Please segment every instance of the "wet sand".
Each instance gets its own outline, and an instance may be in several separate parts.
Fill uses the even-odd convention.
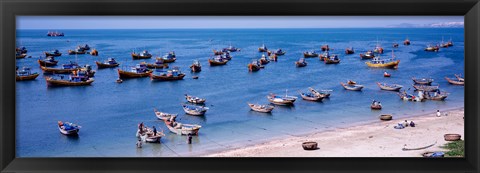
[[[346,128],[339,128],[334,130],[315,133],[298,137],[291,137],[283,139],[227,151],[205,155],[205,157],[422,157],[421,154],[430,151],[446,151],[439,147],[448,142],[444,140],[444,134],[453,133],[462,135],[462,140],[464,140],[464,107],[443,112],[441,117],[437,117],[434,111],[428,112],[422,115],[401,119],[394,119],[390,121],[380,121],[368,124]],[[318,143],[319,149],[307,151],[302,149],[302,143],[308,141],[314,141]],[[416,127],[407,127],[403,129],[394,129],[394,126],[406,120],[415,122]],[[422,150],[404,151],[401,148],[418,148],[427,146],[436,143],[434,146]]]

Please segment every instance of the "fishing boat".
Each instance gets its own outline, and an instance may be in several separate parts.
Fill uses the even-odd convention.
[[[258,48],[258,51],[261,52],[267,52],[268,50],[266,46],[264,45],[266,44],[262,44],[262,46]]]
[[[307,64],[306,60],[304,58],[300,58],[299,60],[295,62],[296,66],[299,67],[305,67]]]
[[[206,99],[201,98],[193,96],[186,94],[185,93],[185,97],[188,102],[198,104],[204,104],[206,101]]]
[[[366,62],[366,63],[368,67],[379,68],[398,68],[398,66],[400,62],[400,60],[396,60],[392,57],[391,59],[383,60],[379,58],[381,57],[376,57],[371,60],[372,61]]]
[[[455,77],[460,81],[464,82],[464,78],[461,77],[461,75],[455,74]]]
[[[182,106],[186,114],[198,116],[204,115],[209,108],[204,106],[196,106],[184,104],[182,104]]]
[[[451,38],[447,43],[449,47],[453,46],[453,43]]]
[[[411,44],[409,39],[407,37],[406,40],[404,40],[403,44],[406,45],[410,45]]]
[[[131,67],[130,71],[126,71],[119,69],[118,70],[119,78],[134,78],[147,77],[151,75],[149,74],[153,72],[153,71],[147,68],[145,64],[138,64],[134,67]]]
[[[266,58],[267,57],[263,54],[259,60],[259,62],[261,65],[265,65],[269,63],[270,61]]]
[[[44,52],[47,57],[50,56],[57,57],[62,55],[62,54],[59,50],[55,49],[55,50],[48,52]]]
[[[90,52],[90,55],[94,56],[98,56],[98,50],[94,49]]]
[[[399,44],[398,43],[394,43],[393,46],[394,48],[398,48],[399,46]]]
[[[26,57],[27,55],[28,54],[17,52],[16,51],[15,58],[17,59],[21,59]]]
[[[227,51],[232,52],[236,52],[241,50],[238,48],[233,47],[235,46],[230,45],[229,47],[225,48],[222,49],[223,52],[229,52]]]
[[[398,91],[404,86],[396,84],[391,84],[376,82],[377,86],[378,85],[381,90],[394,91]]]
[[[254,61],[248,64],[248,67],[249,71],[259,71],[261,69],[261,65],[258,60],[254,60]]]
[[[374,110],[378,110],[382,109],[382,106],[380,102],[374,100],[370,107],[372,107],[370,108]]]
[[[310,51],[307,51],[303,53],[303,54],[305,58],[316,57],[318,56],[318,52],[317,54],[314,50]]]
[[[118,67],[120,64],[116,62],[117,61],[113,58],[108,58],[107,61],[103,62],[104,63],[96,61],[95,62],[98,68],[109,68]]]
[[[17,70],[16,73],[16,81],[33,80],[35,79],[40,75],[36,72],[32,73],[30,68],[28,67],[24,67],[20,70]]]
[[[45,78],[48,87],[49,86],[82,86],[89,85],[94,82],[94,79],[87,76],[87,74],[83,71],[74,71],[69,77],[68,79],[64,79],[64,77],[63,76],[59,76],[62,77],[59,79],[55,77],[51,76]]]
[[[182,73],[179,69],[179,67],[174,67],[172,70],[168,70],[165,74],[163,70],[157,70],[159,69],[155,70],[158,71],[162,72],[158,75],[157,75],[153,72],[154,73],[150,73],[150,77],[152,81],[168,81],[181,80],[185,77],[185,73]]]
[[[301,97],[305,100],[312,101],[319,101],[323,100],[324,97],[322,97],[318,95],[311,93],[301,93],[303,92],[300,93]]]
[[[361,91],[364,87],[363,85],[351,84],[345,84],[342,82],[339,83],[347,90],[356,91]]]
[[[374,52],[379,54],[383,54],[384,50],[379,44],[377,44],[374,50]]]
[[[29,51],[25,48],[27,47],[21,46],[23,47],[17,47],[15,50],[15,51],[23,54],[23,53],[27,53]]]
[[[339,60],[338,55],[331,55],[330,57],[324,58],[325,65],[326,64],[336,64],[340,63],[340,58]]]
[[[279,96],[275,94],[271,94],[267,96],[267,98],[272,104],[279,105],[293,105],[297,98],[298,97],[292,96],[287,96],[287,90],[285,96]]]
[[[78,133],[81,127],[75,124],[69,122],[65,122],[65,123],[61,121],[58,121],[58,128],[61,134],[66,135],[72,136],[74,135],[78,135]]]
[[[273,54],[269,56],[269,58],[271,61],[275,61],[275,63],[278,59],[278,55],[274,54]]]
[[[385,71],[383,75],[385,77],[391,77],[391,74],[390,74]]]
[[[347,82],[348,85],[353,85],[357,84],[355,81],[349,80]]]
[[[427,92],[431,92],[439,90],[439,86],[438,85],[436,86],[424,85],[416,84],[411,85],[414,86],[412,87],[416,89],[414,90],[419,90]]]
[[[137,59],[150,59],[152,57],[152,53],[151,55],[147,50],[144,50],[144,51],[138,54],[134,52],[131,53],[132,59],[136,60]]]
[[[321,48],[322,51],[329,51],[330,49],[328,45],[322,45]]]
[[[333,90],[320,90],[318,91],[316,90],[311,87],[308,88],[311,93],[317,95],[315,96],[327,98],[330,96],[330,92]]]
[[[436,90],[438,91],[428,91],[424,92],[424,95],[425,99],[429,100],[433,100],[442,101],[446,99],[448,95],[448,93],[444,91]]]
[[[85,54],[86,52],[86,50],[82,48],[80,46],[78,47],[74,50],[68,50],[68,54],[71,55],[81,54]]]
[[[371,59],[375,57],[374,53],[372,53],[374,52],[370,50],[368,51],[364,54],[360,54],[361,59]]]
[[[194,60],[193,64],[190,66],[191,71],[194,72],[200,72],[201,70],[201,65],[199,61],[198,60]]]
[[[165,124],[170,131],[178,135],[198,135],[198,133],[200,129],[202,126],[194,124],[189,124],[177,123],[175,119],[176,116],[175,116],[169,120],[164,120]]]
[[[232,57],[229,52],[226,52],[223,54],[219,56],[223,59],[230,60],[232,59]]]
[[[450,79],[452,78],[445,77],[445,78],[450,84],[457,85],[464,85],[464,80],[461,80],[457,78],[456,80],[454,79]]]
[[[168,63],[165,63],[163,59],[156,59],[154,63],[149,63],[143,62],[141,63],[146,64],[146,67],[152,69],[160,69],[169,68],[169,67]]]
[[[165,63],[171,63],[176,61],[176,56],[174,51],[172,51],[165,54],[165,55],[160,58],[164,60],[162,61]],[[157,59],[159,59],[158,57]]]
[[[345,50],[345,54],[354,54],[354,50],[353,47],[349,47],[351,48],[346,48]]]
[[[435,52],[439,51],[439,46],[438,45],[434,46],[430,45],[426,45],[428,46],[424,49],[426,51]]]
[[[247,103],[251,109],[251,110],[264,113],[270,113],[274,108],[274,106],[269,105],[265,105],[255,104]]]
[[[322,61],[325,61],[326,58],[330,57],[329,51],[325,51],[325,52],[319,55],[319,59]]]
[[[414,96],[413,94],[409,94],[405,91],[397,93],[400,98],[401,99],[406,101],[410,101],[419,102],[424,101],[425,98],[424,97],[423,91],[418,91],[418,96]]]
[[[41,67],[42,66],[47,67],[56,66],[58,62],[58,60],[55,60],[53,56],[49,56],[44,59],[43,60],[39,59],[37,61]]]
[[[272,54],[279,56],[285,55],[286,51],[284,51],[281,49],[277,49],[277,50],[272,52],[270,51],[267,52],[269,56]]]
[[[87,64],[82,68],[81,68],[76,71],[80,71],[85,72],[85,74],[89,77],[94,77],[94,74],[97,72],[94,70],[92,70],[91,66]]]
[[[56,32],[48,31],[47,34],[47,36],[52,37],[63,37],[64,35],[64,33],[63,32],[59,32],[55,31]]]
[[[88,44],[83,45],[85,46],[79,46],[80,49],[85,50],[90,50],[90,48]]]
[[[208,59],[210,66],[215,66],[226,65],[228,61],[229,60],[224,59],[219,56],[215,56],[217,57],[213,57],[209,59]]]
[[[145,142],[152,143],[159,143],[162,137],[166,135],[162,132],[164,131],[160,132],[157,131],[156,134],[154,132],[152,128],[149,128],[145,126],[143,130],[144,133],[139,135],[144,136]]]
[[[213,49],[214,55],[222,55],[226,52],[223,52],[223,50],[219,51],[214,49],[214,51]]]
[[[81,68],[76,62],[69,61],[71,62],[68,64],[62,64],[62,67],[60,68],[49,68],[51,67],[40,66],[43,72],[43,73],[52,74],[50,73],[61,74],[68,74]]]
[[[154,110],[154,112],[157,118],[163,120],[168,120],[173,116],[177,116],[177,114],[172,114],[158,111],[155,107]]]
[[[427,85],[431,85],[431,84],[434,80],[435,79],[429,78],[422,78],[418,79],[414,77],[412,77],[413,82],[416,84]]]

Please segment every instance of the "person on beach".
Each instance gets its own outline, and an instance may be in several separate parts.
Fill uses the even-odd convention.
[[[437,110],[436,116],[439,117],[441,116],[441,114],[439,110]]]
[[[415,127],[415,123],[412,121],[410,121],[410,127]]]
[[[142,148],[142,144],[141,139],[139,139],[136,144],[137,148]]]
[[[154,136],[156,136],[157,132],[156,128],[155,127],[155,126],[152,127],[153,129]]]

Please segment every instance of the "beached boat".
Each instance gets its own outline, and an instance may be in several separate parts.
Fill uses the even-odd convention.
[[[144,50],[144,51],[138,54],[134,52],[131,53],[132,59],[136,60],[137,59],[150,59],[152,57],[152,53],[151,55],[147,50]]]
[[[325,51],[325,52],[319,55],[319,59],[322,61],[325,61],[326,58],[330,57],[329,51]]]
[[[16,81],[33,80],[35,79],[40,75],[37,73],[36,72],[32,73],[30,68],[28,67],[24,67],[20,70],[17,70],[16,73]]]
[[[200,129],[202,126],[194,124],[189,124],[177,123],[175,119],[176,116],[168,120],[164,120],[165,124],[170,131],[178,135],[198,135],[198,133]]]
[[[261,69],[261,65],[258,60],[254,60],[254,61],[248,64],[248,67],[249,71],[259,71]]]
[[[233,47],[235,46],[230,45],[229,47],[225,48],[222,49],[223,52],[229,52],[227,51],[232,52],[236,52],[241,50],[238,48]]]
[[[292,96],[288,96],[286,92],[285,96],[279,96],[275,94],[271,94],[267,96],[268,101],[276,105],[293,105],[297,98],[298,97]]]
[[[377,87],[378,85],[381,90],[394,91],[398,91],[404,86],[396,84],[390,84],[377,82],[376,81]]]
[[[322,51],[329,51],[330,49],[328,45],[322,45],[321,48]]]
[[[184,104],[182,104],[183,110],[184,110],[186,114],[198,116],[204,115],[209,108],[204,106],[196,106]]]
[[[98,50],[94,49],[90,52],[90,55],[94,56],[98,56]]]
[[[155,107],[154,110],[154,112],[157,118],[163,120],[168,120],[173,116],[177,116],[177,114],[172,114],[158,111]]]
[[[166,135],[162,132],[157,131],[156,134],[154,132],[152,128],[144,127],[143,131],[144,133],[139,135],[141,135],[144,136],[145,142],[152,143],[160,143],[161,138]]]
[[[424,98],[428,100],[433,100],[442,101],[446,99],[448,95],[448,93],[444,91],[436,90],[437,91],[424,92]]]
[[[318,91],[314,89],[311,87],[308,88],[311,93],[317,95],[318,97],[322,97],[327,98],[330,96],[330,92],[333,90],[320,90]]]
[[[398,43],[394,43],[393,46],[394,48],[398,48],[399,46],[399,44]]]
[[[190,67],[191,71],[194,72],[200,72],[201,70],[201,65],[199,61],[198,60],[194,60],[194,61]]]
[[[226,65],[228,61],[229,60],[224,59],[219,56],[215,57],[208,59],[210,66],[215,66]]]
[[[81,54],[85,54],[86,52],[86,50],[82,48],[80,46],[78,47],[74,50],[68,50],[68,54],[71,55]]]
[[[265,105],[255,104],[247,103],[251,109],[251,110],[264,113],[270,113],[274,108],[274,106],[269,105]]]
[[[23,47],[17,47],[15,50],[15,52],[18,52],[22,54],[26,53],[29,51],[25,48],[27,47],[21,46]]]
[[[75,124],[69,122],[65,122],[65,123],[61,121],[58,121],[58,128],[61,134],[68,135],[78,135],[78,133],[81,127]]]
[[[306,60],[304,58],[300,58],[299,60],[295,62],[296,66],[299,67],[305,67],[307,64]]]
[[[302,98],[302,99],[310,101],[322,101],[324,97],[322,97],[318,95],[311,93],[303,93],[301,92],[300,94]]]
[[[107,61],[103,62],[104,63],[96,61],[95,62],[98,68],[109,68],[118,67],[120,64],[116,62],[117,61],[113,58],[108,58]]]
[[[201,98],[193,96],[186,94],[185,93],[185,97],[188,102],[198,104],[204,104],[206,101],[206,99]]]
[[[452,78],[445,77],[445,78],[450,84],[457,85],[464,85],[464,80],[461,80],[457,78],[456,80],[454,79],[450,79]]]
[[[149,70],[146,66],[145,64],[137,64],[135,67],[131,67],[130,71],[126,71],[119,69],[118,70],[119,78],[133,78],[146,77],[150,76],[150,73],[152,73],[152,70]]]
[[[15,58],[18,59],[22,59],[26,57],[27,55],[28,54],[17,52],[16,51]]]
[[[325,65],[326,64],[336,64],[340,63],[340,58],[339,60],[338,55],[332,55],[329,57],[324,58]]]
[[[437,44],[436,46],[428,45],[424,50],[426,51],[435,52],[439,51],[439,47]]]
[[[391,77],[391,74],[390,74],[385,71],[383,75],[385,77]]]
[[[49,73],[60,74],[68,74],[81,68],[76,62],[69,61],[71,62],[68,64],[62,64],[62,67],[60,68],[53,68],[42,66],[40,66],[43,72],[44,73],[51,74]]]
[[[270,62],[264,54],[263,54],[259,60],[259,62],[261,65],[265,65],[269,63]]]
[[[380,102],[374,100],[370,107],[372,107],[370,108],[374,110],[378,110],[382,109],[382,106]]]
[[[369,50],[370,51],[368,51],[364,54],[360,54],[361,59],[371,59],[375,57],[374,53],[373,52]]]
[[[64,35],[64,33],[63,32],[59,32],[55,31],[56,32],[51,31],[48,31],[47,34],[47,36],[52,37],[63,37]]]
[[[411,85],[416,89],[414,90],[419,90],[427,92],[430,92],[439,90],[439,86],[438,85],[436,86],[424,85],[416,84]]]
[[[156,69],[158,70],[155,71],[160,71],[161,73],[157,75],[156,76],[155,72],[150,73],[150,77],[152,81],[168,81],[181,80],[185,77],[185,73],[182,73],[179,69],[179,67],[175,67],[171,70],[168,70],[165,74],[163,70]]]
[[[409,39],[407,37],[406,40],[404,40],[403,44],[406,45],[410,45],[411,44]]]
[[[351,48],[346,48],[345,50],[345,54],[354,54],[354,50],[353,47],[349,47]]]
[[[62,55],[62,54],[59,50],[55,49],[55,50],[48,52],[44,52],[47,57],[50,56],[57,57]]]
[[[413,82],[416,84],[427,85],[431,85],[431,84],[434,80],[435,79],[429,78],[422,78],[418,79],[414,77],[412,77]]]
[[[339,83],[347,90],[356,91],[361,91],[364,87],[363,85],[351,84],[345,84],[342,82]]]
[[[413,94],[409,94],[405,91],[397,93],[400,98],[401,99],[407,101],[412,101],[419,102],[424,101],[425,98],[424,97],[423,91],[418,91],[418,96],[414,96]]]
[[[53,56],[48,56],[50,57],[47,57],[44,59],[43,60],[39,59],[36,61],[38,62],[40,66],[50,67],[52,66],[56,66],[58,62],[58,60],[55,60]]]
[[[163,59],[156,59],[154,63],[151,63],[141,62],[146,65],[147,68],[154,69],[160,69],[169,68],[169,67],[168,63],[165,63]]]
[[[266,52],[268,53],[268,57],[269,56],[272,54],[279,56],[285,55],[286,51],[283,51],[282,49],[278,49],[272,52],[270,51]]]
[[[303,54],[305,58],[316,57],[318,56],[318,52],[317,54],[314,50],[310,51],[303,52]]]
[[[266,44],[262,44],[262,46],[258,48],[258,51],[261,52],[267,52],[268,50],[268,48],[264,45]]]
[[[74,71],[73,74],[69,75],[69,77],[68,79],[64,79],[63,76],[59,76],[62,77],[59,79],[53,76],[47,77],[45,79],[47,83],[47,86],[82,86],[89,85],[94,82],[94,79],[87,76],[87,74],[83,71],[78,71],[80,72]]]

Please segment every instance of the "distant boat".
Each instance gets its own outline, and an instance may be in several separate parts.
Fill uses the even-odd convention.
[[[390,74],[385,71],[383,75],[385,77],[391,77],[391,74]]]
[[[399,44],[398,43],[394,43],[393,46],[394,48],[398,48],[399,46]]]
[[[349,47],[351,48],[346,48],[345,50],[345,54],[354,54],[354,50],[353,47]]]
[[[338,55],[332,55],[329,57],[324,58],[325,65],[326,64],[336,64],[340,63],[340,58],[339,60]]]
[[[303,54],[305,58],[316,57],[318,56],[318,52],[317,54],[314,50],[310,51],[303,52]]]
[[[259,71],[261,69],[261,65],[258,60],[254,60],[253,62],[249,63],[247,67],[248,67],[249,71]]]
[[[364,54],[360,54],[361,59],[371,59],[375,57],[374,53],[370,50],[368,51]]]
[[[90,50],[90,48],[88,44],[83,45],[85,46],[79,46],[80,49],[85,50]]]
[[[293,96],[289,96],[288,97],[287,92],[285,96],[280,96],[273,94],[268,95],[267,98],[271,103],[278,105],[293,105],[297,98],[298,97]]]
[[[317,95],[319,97],[321,97],[328,98],[330,95],[331,90],[322,90],[318,91],[314,89],[311,87],[308,88],[311,93]]]
[[[307,63],[304,58],[300,58],[299,60],[295,62],[296,66],[299,67],[304,67],[308,64]]]
[[[405,45],[410,45],[411,44],[409,39],[407,37],[406,40],[402,43]]]
[[[304,93],[300,92],[301,97],[305,100],[312,101],[320,101],[324,99],[322,98],[326,98],[312,93],[311,93]]]
[[[186,113],[190,115],[201,116],[199,115],[204,115],[208,109],[208,107],[202,106],[197,106],[182,104],[182,106],[185,112]]]
[[[161,73],[158,75],[157,75],[153,72],[154,73],[150,73],[150,77],[152,81],[168,81],[181,80],[185,77],[185,73],[182,73],[179,69],[178,67],[175,67],[171,70],[169,70],[165,73]]]
[[[276,49],[278,50],[271,52],[273,51],[269,51],[267,52],[268,54],[269,57],[272,53],[273,54],[279,56],[285,55],[286,51],[284,51],[281,49]]]
[[[43,72],[46,73],[64,74],[68,74],[81,68],[76,62],[69,61],[71,62],[68,64],[62,64],[62,67],[60,68],[53,68],[42,66],[40,66]]]
[[[222,58],[217,56],[218,57],[215,57],[208,59],[210,66],[215,66],[226,65],[228,61],[228,60]]]
[[[171,63],[176,61],[176,56],[174,51],[172,51],[165,54],[165,55],[160,58],[164,60],[162,61],[165,63]],[[158,57],[157,59],[159,59]]]
[[[413,82],[416,84],[427,85],[431,85],[431,84],[434,80],[435,79],[429,78],[422,78],[418,79],[414,77],[412,77]]]
[[[455,79],[451,79],[447,77],[444,78],[451,84],[456,85],[464,85],[464,80],[461,80],[457,78],[455,81]]]
[[[48,86],[82,86],[89,85],[94,82],[94,79],[89,77],[88,77],[86,73],[82,71],[74,71],[73,74],[69,75],[69,78],[64,80],[62,75],[60,79],[59,79],[52,76],[48,77],[45,78],[46,81]]]
[[[178,123],[175,121],[175,117],[177,116],[175,116],[169,120],[164,120],[165,124],[170,131],[178,135],[198,135],[198,133],[200,129],[202,126],[194,124],[188,124]]]
[[[119,69],[118,70],[119,78],[132,78],[147,77],[151,75],[149,74],[153,72],[152,71],[145,67],[147,66],[144,64],[137,64],[135,67],[131,67],[130,71],[126,71]]]
[[[48,52],[44,52],[47,57],[50,56],[57,57],[62,55],[62,54],[59,50],[55,49],[55,50]]]
[[[231,45],[228,47],[223,49],[222,51],[225,52],[229,51],[230,52],[235,52],[240,51],[240,49],[235,47]]]
[[[326,44],[327,45],[322,45],[321,48],[322,51],[329,51],[330,49],[328,45]]]
[[[201,70],[201,65],[199,61],[198,60],[194,60],[193,64],[190,66],[191,71],[194,72],[200,72]]]
[[[376,48],[375,46],[374,52],[379,54],[383,54],[384,50],[377,42]]]
[[[439,90],[439,86],[438,85],[436,86],[424,85],[416,84],[411,85],[416,89],[414,90],[418,90],[427,92],[431,92]]]
[[[438,52],[439,50],[439,46],[438,45],[434,46],[430,45],[426,45],[428,46],[423,50],[433,52]]]
[[[261,52],[267,52],[268,50],[266,46],[264,45],[266,44],[262,44],[262,46],[258,48],[258,51]]]
[[[157,131],[156,134],[152,131],[154,130],[145,126],[143,130],[144,133],[143,134],[139,134],[145,137],[145,142],[152,143],[159,143],[162,137],[166,135],[162,132]]]
[[[90,53],[90,55],[94,56],[98,56],[98,51],[95,49],[93,49]]]
[[[59,32],[55,31],[55,32],[48,31],[47,34],[47,36],[52,37],[63,37],[64,35],[64,33],[63,32]]]
[[[398,91],[404,86],[396,84],[391,84],[376,82],[377,86],[378,85],[381,90],[394,91]]]
[[[400,62],[400,60],[395,60],[395,58],[392,50],[392,57],[391,59],[383,60],[379,57],[374,57],[372,61],[366,62],[366,63],[368,67],[379,68],[398,68],[398,66]]]
[[[168,63],[165,63],[164,59],[163,59],[159,58],[161,59],[156,59],[154,63],[150,63],[142,62],[147,65],[146,66],[146,67],[152,69],[160,69],[169,68],[169,67]]]
[[[155,107],[154,110],[154,112],[157,118],[163,120],[167,120],[171,118],[173,116],[177,116],[177,114],[171,114],[163,112],[158,111]]]
[[[269,63],[270,61],[266,58],[265,54],[262,54],[261,59],[260,57],[259,61],[261,65],[265,65]]]
[[[80,131],[80,126],[77,125],[72,123],[68,122],[63,123],[62,121],[58,121],[58,128],[61,134],[66,135],[78,135],[79,129]]]
[[[113,58],[108,58],[107,61],[103,62],[104,63],[96,61],[95,62],[98,68],[109,68],[118,67],[120,64],[116,62],[117,61]]]
[[[273,54],[269,56],[269,58],[271,61],[275,61],[275,63],[278,59],[278,55],[274,54]]]
[[[188,102],[198,104],[204,104],[206,101],[206,99],[193,96],[186,94],[185,93],[185,97]]]
[[[27,55],[28,54],[17,52],[16,51],[15,58],[18,59],[22,59],[26,57]]]
[[[370,108],[371,106],[371,109],[378,110],[382,109],[382,106],[380,102],[376,101],[375,101],[371,104]]]
[[[15,50],[15,51],[20,53],[23,54],[28,52],[29,51],[25,48],[27,47],[21,46],[23,47],[17,47]]]
[[[50,56],[46,57],[46,58],[42,60],[43,59],[38,59],[37,61],[41,67],[42,66],[47,67],[56,66],[58,62],[58,60],[55,60],[53,56]]]
[[[330,57],[330,55],[329,51],[325,51],[325,52],[319,55],[319,59],[322,61],[325,61],[326,58]]]
[[[78,47],[74,50],[68,50],[68,54],[70,55],[81,54],[85,54],[86,52],[86,50],[80,47]]]
[[[151,55],[147,50],[144,50],[144,51],[139,54],[138,54],[134,52],[131,53],[132,59],[136,60],[137,59],[150,59],[152,57],[152,53]]]
[[[36,72],[32,73],[30,68],[28,67],[24,67],[20,70],[17,70],[16,73],[16,81],[33,80],[35,79],[40,75],[37,73]]]
[[[348,84],[349,85],[342,83],[344,82],[340,82],[341,85],[347,90],[356,91],[360,91],[362,90],[364,86],[363,85],[351,84],[352,85]]]
[[[265,113],[270,113],[274,108],[274,106],[268,105],[263,105],[255,104],[247,103],[252,110],[255,111]]]
[[[419,91],[418,96],[414,96],[413,94],[409,94],[405,92],[407,91],[402,91],[404,92],[397,93],[400,98],[401,99],[406,101],[410,101],[419,102],[424,101],[425,98],[424,97],[423,91]]]

